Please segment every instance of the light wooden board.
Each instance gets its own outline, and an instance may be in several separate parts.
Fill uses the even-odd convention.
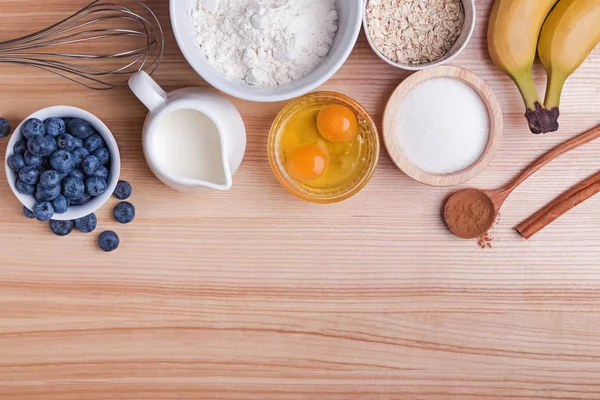
[[[401,173],[383,151],[377,172],[365,190],[347,202],[326,206],[302,202],[284,190],[271,173],[267,158],[267,135],[270,124],[284,103],[261,105],[235,100],[248,126],[248,150],[231,192],[188,195],[172,191],[155,179],[143,161],[140,133],[145,112],[142,105],[125,89],[106,93],[92,93],[33,70],[0,66],[0,113],[15,122],[41,107],[64,103],[85,108],[102,118],[117,136],[123,157],[123,177],[133,184],[138,217],[134,224],[120,227],[110,220],[110,205],[99,212],[100,229],[118,229],[123,247],[111,255],[97,251],[94,236],[53,237],[45,226],[25,220],[0,171],[0,399],[21,400],[120,399],[367,400],[600,399],[600,198],[592,199],[527,243],[512,228],[567,188],[600,169],[600,142],[592,143],[554,162],[513,193],[503,208],[492,249],[480,250],[475,243],[452,238],[440,219],[442,202],[453,190],[420,185]],[[560,132],[541,137],[528,134],[518,93],[509,80],[494,69],[487,55],[484,31],[492,0],[477,0],[478,25],[473,40],[454,64],[470,69],[487,81],[498,97],[504,110],[505,130],[501,148],[488,169],[469,184],[486,189],[503,185],[534,158],[567,138],[600,123],[600,49],[596,49],[568,83],[564,97]],[[406,74],[378,60],[362,36],[347,64],[322,88],[352,95],[372,113],[379,125],[387,98]],[[40,27],[85,2],[80,0],[0,0],[0,38],[6,39]],[[167,36],[166,58],[155,78],[168,89],[204,84],[187,65],[175,44],[169,24],[167,0],[148,0],[165,25]],[[545,73],[536,67],[536,82],[542,87]]]

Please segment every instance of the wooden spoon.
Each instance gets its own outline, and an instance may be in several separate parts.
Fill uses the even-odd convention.
[[[600,137],[600,125],[599,125],[557,146],[540,157],[530,165],[513,181],[501,188],[493,190],[482,190],[470,188],[457,191],[447,201],[444,208],[444,219],[448,227],[456,236],[466,239],[478,238],[490,230],[497,217],[503,204],[507,198],[515,189],[532,175],[544,166],[558,157],[568,152],[592,141]],[[465,203],[468,198],[470,203]]]

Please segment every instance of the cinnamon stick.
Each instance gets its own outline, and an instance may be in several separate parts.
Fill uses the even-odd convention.
[[[527,240],[558,218],[573,208],[600,192],[600,171],[594,175],[584,180],[555,199],[545,207],[541,209],[516,227],[516,230]]]

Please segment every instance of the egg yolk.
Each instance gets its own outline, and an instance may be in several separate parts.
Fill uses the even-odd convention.
[[[309,181],[319,178],[327,169],[329,162],[329,158],[326,147],[315,144],[309,144],[296,148],[290,155],[286,164],[286,168],[289,174],[294,178],[300,181]]]
[[[344,142],[353,139],[358,134],[358,125],[357,118],[353,111],[347,107],[335,104],[323,107],[320,111],[317,117],[317,126],[320,133],[323,137],[331,142]]]

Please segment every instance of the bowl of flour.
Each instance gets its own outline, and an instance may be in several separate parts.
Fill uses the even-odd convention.
[[[363,0],[171,0],[170,5],[172,26],[179,46],[188,62],[203,79],[222,92],[241,99],[260,102],[283,101],[303,95],[313,90],[331,78],[347,59],[355,44],[361,28],[364,9]]]

